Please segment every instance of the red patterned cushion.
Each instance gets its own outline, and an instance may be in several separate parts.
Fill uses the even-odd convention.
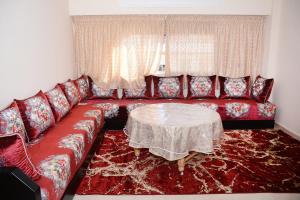
[[[232,98],[236,98],[249,99],[250,97],[250,76],[243,77],[237,78],[232,78],[219,76],[220,88],[220,97],[221,99]]]
[[[184,98],[183,93],[183,75],[178,76],[162,77],[153,76],[154,90],[154,97],[157,98],[167,98],[171,99],[178,98]]]
[[[215,93],[216,80],[216,76],[215,75],[211,76],[195,76],[187,75],[188,93],[187,97],[190,99],[199,98],[216,98]]]
[[[57,85],[56,87],[46,93],[45,94],[49,102],[54,114],[55,118],[57,122],[61,120],[61,118],[65,116],[70,110],[70,106],[67,99],[64,94],[60,87]]]
[[[1,135],[0,136],[0,168],[1,166],[8,167],[16,167],[20,168],[23,172],[34,180],[37,180],[40,176],[32,163],[27,152],[27,151],[23,138],[20,134],[16,133],[15,134]]]
[[[80,100],[80,96],[77,88],[75,84],[74,85],[74,81],[68,80],[68,81],[62,84],[59,84],[59,85],[63,91],[71,107],[71,108],[75,106]]]
[[[152,77],[151,75],[149,76],[145,76],[145,81],[146,85],[142,88],[134,89],[123,89],[123,99],[145,99],[150,98],[152,97],[151,92]]]
[[[19,133],[25,138],[26,138],[26,130],[18,107],[15,101],[12,104],[5,109],[1,111],[0,112],[0,135],[6,134]]]
[[[118,94],[117,89],[108,89],[102,88],[96,85],[93,80],[89,77],[88,78],[91,92],[91,96],[90,99],[118,99]]]
[[[87,76],[83,75],[82,76],[75,80],[74,82],[76,85],[78,89],[81,99],[86,99],[89,95],[89,85]]]
[[[273,84],[274,83],[274,79],[268,79],[264,78],[259,75],[260,76],[257,76],[255,81],[253,85],[252,86],[251,94],[252,98],[258,102],[263,103],[267,102],[268,99],[271,93]]]
[[[24,100],[15,100],[20,110],[23,121],[27,131],[27,135],[30,141],[36,138],[43,132],[55,124],[55,120],[49,104],[46,97],[41,90],[36,95],[31,97]]]

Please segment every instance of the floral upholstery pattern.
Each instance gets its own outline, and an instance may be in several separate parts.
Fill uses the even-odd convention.
[[[146,97],[145,94],[146,90],[146,86],[142,88],[130,89],[124,89],[124,97],[127,98],[142,98]]]
[[[264,86],[265,88],[266,83],[266,79],[265,79],[261,77],[257,78],[253,84],[252,88],[252,92],[253,96],[259,96],[263,91]]]
[[[243,78],[231,79],[233,78],[228,79],[228,77],[225,81],[225,91],[229,96],[236,97],[242,96],[246,93],[246,89],[247,89],[245,80]]]
[[[50,106],[45,95],[40,91],[38,94],[25,100],[16,100],[20,109],[21,115],[25,126],[27,131],[27,135],[30,141],[31,140],[36,139],[40,134],[55,124],[55,120]]]
[[[72,150],[75,156],[75,160],[77,165],[80,161],[84,152],[83,152],[85,147],[84,138],[85,137],[81,134],[71,134],[67,136],[63,138],[62,138],[58,145],[58,147],[63,148],[67,148]]]
[[[259,116],[266,118],[274,118],[276,110],[276,106],[273,104],[268,102],[266,103],[257,103],[258,108],[258,112]]]
[[[110,119],[114,117],[118,116],[119,110],[119,106],[118,104],[106,103],[99,103],[94,105],[95,107],[100,108],[104,111],[104,114],[105,118]]]
[[[80,101],[80,98],[79,93],[75,85],[72,81],[68,81],[64,83],[63,82],[63,87],[62,87],[69,103],[70,103],[70,106],[73,107]]]
[[[160,96],[166,98],[172,98],[177,97],[180,91],[180,83],[178,79],[179,78],[172,77],[170,78],[162,78],[160,79],[158,84],[159,92]]]
[[[250,98],[249,90],[250,80],[250,76],[238,78],[232,78],[219,76],[220,84],[220,92],[221,98]]]
[[[62,117],[64,117],[70,110],[70,105],[68,102],[68,101],[60,87],[56,86],[58,87],[56,87],[45,94],[47,97],[51,107],[53,109],[56,120],[56,121],[60,121]]]
[[[94,137],[95,125],[93,120],[80,120],[80,121],[76,123],[73,127],[75,130],[82,130],[86,132],[87,134],[89,144],[90,143],[91,143]]]
[[[215,88],[216,76],[195,76],[187,75],[188,93],[188,97],[189,99],[196,98],[215,98]]]
[[[88,81],[86,77],[87,76],[82,76],[76,80],[75,81],[78,87],[78,89],[81,99],[83,99],[87,98],[89,91],[89,86]]]
[[[26,136],[26,131],[21,115],[16,103],[14,101],[9,107],[1,111],[0,112],[0,136],[1,134],[5,134],[20,133],[24,138],[25,140]]]
[[[255,82],[253,83],[251,92],[252,98],[261,103],[265,103],[268,99],[271,93],[272,88],[274,80],[272,79],[267,79],[260,76],[257,76]]]
[[[201,106],[205,108],[211,109],[212,110],[217,111],[218,107],[218,105],[214,103],[198,103],[197,105]]]
[[[248,115],[250,109],[250,105],[246,103],[239,103],[236,102],[232,103],[226,103],[225,105],[226,113],[227,115],[233,117],[231,118],[235,118],[244,117]]]
[[[148,104],[140,103],[136,103],[134,104],[128,104],[127,107],[127,112],[128,114],[133,110],[139,107],[141,107],[146,105]]]
[[[118,97],[115,96],[117,95],[116,90],[117,89],[108,89],[102,88],[98,86],[94,83],[92,83],[92,89],[93,97],[106,98],[110,98],[114,99]]]
[[[101,124],[102,112],[99,110],[89,110],[84,113],[84,117],[88,117],[95,118],[96,120],[97,126],[98,128]]]
[[[70,157],[66,154],[62,154],[60,155],[53,155],[48,157],[40,163],[39,167],[39,171],[43,174],[42,175],[48,178],[53,181],[54,185],[56,191],[58,196],[62,193],[67,186],[68,180],[70,176]]]

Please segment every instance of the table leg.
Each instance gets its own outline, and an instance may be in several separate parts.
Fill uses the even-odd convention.
[[[135,155],[137,158],[138,159],[140,155],[140,149],[134,148],[134,151]]]
[[[185,163],[193,157],[199,153],[197,152],[193,152],[187,156],[186,157],[179,160],[178,161],[178,169],[181,175],[183,175],[184,171]]]
[[[181,158],[183,159],[178,160],[178,169],[181,175],[183,175],[184,171],[185,162],[185,158]]]

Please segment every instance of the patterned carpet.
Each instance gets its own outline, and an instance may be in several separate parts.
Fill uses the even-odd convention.
[[[275,130],[233,130],[226,131],[220,147],[215,149],[214,154],[208,155],[199,154],[190,160],[186,165],[184,176],[180,176],[177,167],[177,162],[170,162],[151,154],[145,149],[142,150],[139,160],[136,159],[132,148],[128,146],[127,136],[121,131],[106,131],[103,143],[97,150],[92,160],[76,193],[79,194],[147,194],[178,194],[247,193],[272,192],[281,192],[285,193],[290,192],[300,193],[300,142],[292,138],[283,132]]]

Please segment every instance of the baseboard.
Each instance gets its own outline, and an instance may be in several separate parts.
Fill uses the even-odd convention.
[[[300,134],[298,134],[293,131],[292,131],[283,125],[277,122],[274,123],[276,124],[275,127],[276,128],[280,129],[292,137],[299,141],[300,141]]]

